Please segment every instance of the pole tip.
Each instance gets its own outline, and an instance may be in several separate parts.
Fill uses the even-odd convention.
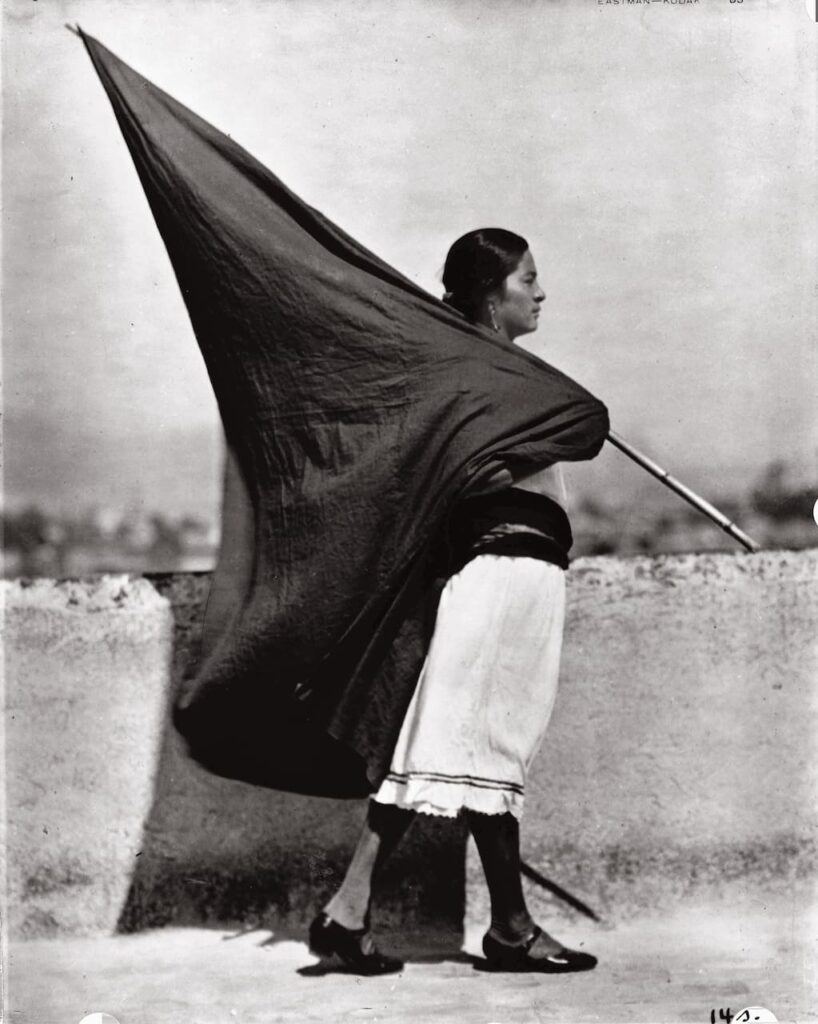
[[[82,32],[78,24],[72,25],[68,23],[65,23],[65,27],[71,32],[77,36],[77,37],[82,38]]]

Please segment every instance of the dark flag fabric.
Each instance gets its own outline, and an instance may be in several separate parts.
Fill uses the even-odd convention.
[[[228,448],[222,545],[205,618],[203,656],[183,684],[173,716],[193,758],[221,775],[294,792],[349,797],[371,793],[383,778],[419,673],[434,620],[441,532],[456,506],[503,469],[518,477],[559,461],[591,459],[602,446],[609,426],[605,406],[560,371],[461,316],[398,273],[298,198],[246,151],[130,68],[97,41],[81,35],[112,105],[173,266],[215,392]]]

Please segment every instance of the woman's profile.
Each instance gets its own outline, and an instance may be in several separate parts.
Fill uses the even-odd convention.
[[[378,951],[369,932],[373,877],[417,813],[451,817],[463,812],[476,843],[487,880],[491,904],[491,925],[482,942],[489,968],[553,972],[591,969],[597,961],[589,954],[566,949],[537,925],[526,907],[520,876],[519,821],[523,812],[526,774],[544,736],[556,695],[565,608],[565,570],[572,538],[558,465],[517,480],[505,469],[488,482],[484,494],[464,500],[450,521],[446,549],[449,559],[432,639],[386,775],[370,802],[365,824],[342,885],[310,927],[310,946],[317,955],[337,955],[350,968],[368,974],[400,970],[402,962]],[[508,342],[536,330],[545,295],[527,241],[514,233],[496,228],[469,232],[451,246],[444,269],[445,301],[471,320]]]

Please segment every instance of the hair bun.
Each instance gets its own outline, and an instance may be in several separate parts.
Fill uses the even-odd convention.
[[[458,298],[457,294],[452,291],[446,291],[443,296],[442,301],[451,308],[462,315],[466,316],[466,311],[468,304],[463,302],[462,297]]]

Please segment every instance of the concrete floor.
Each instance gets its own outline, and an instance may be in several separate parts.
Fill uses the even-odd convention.
[[[394,933],[381,936],[382,948],[408,956],[408,964],[400,975],[368,979],[325,969],[308,953],[302,935],[178,928],[101,938],[64,938],[13,943],[9,950],[6,1020],[12,1024],[77,1024],[91,1012],[108,1012],[121,1024],[231,1024],[235,1022],[424,1022],[468,1024],[527,1024],[531,1022],[706,1022],[728,1008],[735,1015],[747,1007],[766,1007],[779,1020],[818,1021],[818,927],[805,927],[804,904],[779,900],[778,904],[681,909],[673,918],[637,921],[611,928],[583,923],[560,930],[560,938],[570,945],[585,945],[601,959],[596,971],[581,975],[549,976],[490,974],[475,969],[475,960],[459,950],[458,935],[416,934],[401,942]],[[466,947],[473,950],[480,934],[467,935]]]

